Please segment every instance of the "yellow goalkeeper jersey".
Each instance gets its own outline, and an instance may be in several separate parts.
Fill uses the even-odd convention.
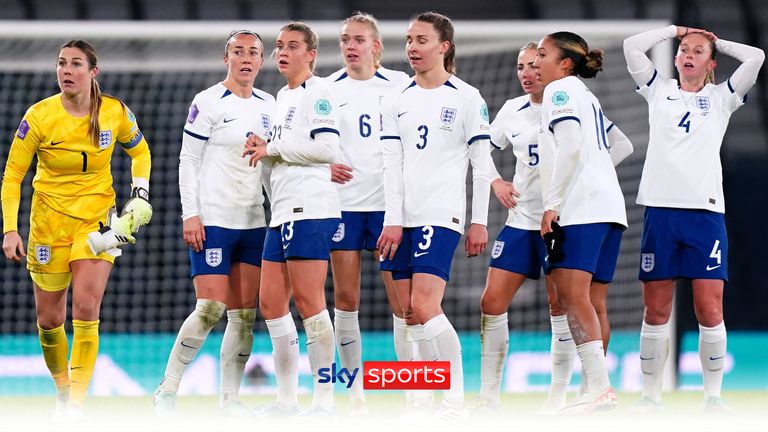
[[[132,176],[149,180],[151,164],[149,147],[138,126],[134,115],[120,100],[103,95],[99,115],[99,143],[94,145],[88,134],[90,115],[75,118],[64,109],[60,93],[35,104],[28,109],[15,134],[8,157],[2,185],[3,232],[17,230],[17,223],[21,184],[34,156],[37,155],[37,170],[33,182],[34,193],[54,210],[78,219],[89,220],[103,216],[106,211],[115,204],[115,193],[112,187],[111,160],[114,147],[119,143],[132,159]]]

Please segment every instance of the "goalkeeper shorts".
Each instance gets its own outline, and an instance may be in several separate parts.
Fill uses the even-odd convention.
[[[102,217],[90,220],[86,220],[75,218],[57,211],[48,206],[39,194],[34,194],[31,207],[30,226],[27,251],[27,269],[34,273],[70,273],[70,262],[83,259],[97,259],[114,263],[114,257],[106,253],[102,253],[97,256],[93,254],[87,243],[88,233],[99,230],[99,222],[106,223],[107,209],[102,212]]]
[[[266,228],[238,229],[233,229],[214,226],[204,226],[206,239],[203,243],[203,248],[199,253],[189,247],[189,253],[191,264],[191,276],[216,274],[229,276],[232,262],[239,262],[260,267],[264,243]]]

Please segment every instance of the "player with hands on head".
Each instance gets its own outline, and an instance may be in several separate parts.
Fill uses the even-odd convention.
[[[540,174],[544,199],[544,211],[541,222],[541,236],[553,232],[553,222],[558,222],[563,231],[562,260],[558,262],[548,257],[547,267],[554,281],[556,295],[567,315],[568,324],[582,364],[582,374],[588,386],[576,403],[566,408],[568,412],[579,413],[613,409],[618,401],[609,381],[604,354],[604,340],[607,329],[607,313],[602,323],[593,298],[596,292],[603,297],[614,274],[622,234],[627,225],[623,196],[614,167],[610,141],[607,136],[611,125],[604,117],[600,103],[579,78],[593,78],[602,68],[602,51],[590,50],[583,38],[571,32],[557,32],[545,36],[539,43],[535,67],[544,90],[539,145],[541,160]]]
[[[451,361],[451,388],[445,392],[439,418],[450,420],[465,416],[461,347],[457,333],[440,306],[449,276],[452,258],[465,226],[466,188],[465,182],[468,166],[473,165],[472,222],[466,236],[465,251],[468,256],[476,256],[484,251],[488,238],[486,229],[490,183],[500,179],[490,154],[488,109],[478,90],[455,76],[454,28],[449,18],[434,12],[425,12],[412,16],[406,38],[406,54],[415,74],[413,81],[385,97],[382,106],[383,129],[380,135],[384,145],[384,181],[386,210],[383,230],[377,245],[387,267],[392,270],[398,292],[407,294],[415,320],[423,326],[423,343],[418,344],[422,360]]]
[[[728,411],[720,395],[726,354],[727,335],[723,317],[723,290],[728,277],[728,242],[724,214],[725,210],[720,153],[724,135],[731,115],[746,102],[747,93],[755,82],[765,57],[763,49],[717,38],[713,33],[702,29],[672,25],[631,36],[623,42],[628,69],[638,88],[637,92],[649,103],[650,138],[636,202],[645,207],[639,274],[643,286],[644,316],[641,330],[640,356],[643,373],[643,396],[633,407],[642,411],[661,410],[662,377],[669,350],[669,324],[676,282],[680,278],[691,279],[695,314],[699,324],[699,352],[703,371],[704,409],[710,411]],[[662,77],[645,53],[655,45],[674,38],[680,39],[674,62],[680,80]],[[726,81],[716,85],[714,77],[717,52],[733,57],[742,63]]]
[[[265,240],[259,298],[260,310],[266,321],[272,344],[278,387],[277,403],[256,409],[259,416],[291,415],[297,411],[298,371],[299,353],[297,331],[289,309],[291,294],[302,318],[307,337],[307,349],[314,380],[313,405],[301,414],[308,416],[332,416],[335,412],[333,383],[319,383],[318,369],[331,367],[335,358],[334,329],[326,306],[325,285],[332,237],[338,227],[341,214],[336,184],[331,182],[330,164],[340,162],[338,106],[330,86],[324,79],[314,76],[313,71],[317,53],[318,37],[309,26],[300,22],[293,22],[281,27],[277,40],[275,54],[279,72],[286,78],[287,85],[278,92],[275,119],[267,141],[252,136],[246,141],[244,154],[251,164],[261,160],[271,165],[267,190],[270,194],[272,216]]]
[[[120,99],[102,93],[96,78],[100,72],[94,46],[84,40],[71,40],[60,48],[56,65],[57,80],[61,92],[32,105],[24,115],[12,142],[2,183],[3,233],[3,251],[7,259],[18,263],[25,256],[33,284],[38,328],[43,357],[57,388],[55,419],[83,419],[82,408],[98,355],[100,306],[119,245],[133,241],[131,233],[151,218],[151,206],[128,202],[125,222],[120,228],[120,240],[94,253],[88,245],[88,235],[108,223],[109,212],[114,212],[115,200],[110,164],[114,147],[119,144],[131,158],[133,189],[148,191],[151,165],[150,151],[133,114]],[[30,229],[27,254],[18,231],[17,217],[20,203],[22,181],[35,155],[37,159],[36,174],[32,184],[34,191],[31,206]],[[67,310],[67,295],[70,284],[72,288],[72,316],[73,336],[71,352],[68,359],[69,344],[64,327]]]
[[[254,169],[241,157],[243,137],[249,135],[257,137],[268,135],[274,114],[275,102],[271,95],[253,86],[263,63],[263,44],[259,35],[249,30],[235,30],[226,37],[222,61],[227,67],[227,75],[224,80],[197,94],[192,101],[183,131],[179,165],[179,186],[182,206],[183,240],[188,247],[193,281],[197,301],[194,309],[182,324],[169,356],[163,379],[153,397],[156,413],[166,417],[174,412],[177,392],[186,367],[195,357],[210,332],[226,312],[227,320],[220,352],[220,385],[219,414],[240,417],[251,413],[238,398],[245,365],[251,355],[261,269],[261,258],[266,230],[261,164]]]

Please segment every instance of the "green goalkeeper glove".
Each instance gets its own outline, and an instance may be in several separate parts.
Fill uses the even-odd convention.
[[[115,257],[121,256],[121,252],[120,246],[127,244],[135,244],[135,239],[131,234],[132,217],[130,214],[119,217],[112,209],[107,219],[108,225],[104,225],[99,221],[100,228],[99,231],[92,232],[88,234],[87,242],[94,255],[98,255],[105,252]]]
[[[130,231],[133,233],[137,232],[140,227],[146,225],[150,222],[153,213],[153,209],[148,200],[148,190],[142,187],[134,187],[131,192],[131,197],[125,205],[121,213],[121,218],[130,214]]]

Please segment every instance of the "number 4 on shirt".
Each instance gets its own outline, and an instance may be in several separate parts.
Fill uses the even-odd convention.
[[[690,111],[687,111],[680,121],[678,125],[678,127],[685,128],[686,133],[689,133],[690,125]]]

